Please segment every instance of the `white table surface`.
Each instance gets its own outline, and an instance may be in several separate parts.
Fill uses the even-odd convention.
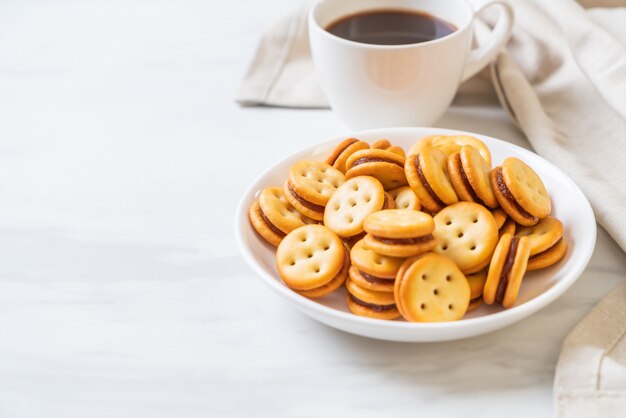
[[[447,343],[411,344],[380,342],[342,333],[317,323],[293,310],[255,278],[239,256],[232,232],[235,205],[247,184],[270,163],[308,143],[348,132],[331,112],[239,107],[231,101],[263,29],[293,3],[288,1],[114,1],[84,2],[61,0],[54,2],[0,2],[0,417],[201,417],[390,416],[543,417],[552,415],[551,386],[561,343],[567,332],[626,274],[626,258],[602,230],[589,268],[572,288],[553,305],[507,329],[476,338]],[[527,146],[522,136],[497,107],[469,105],[452,107],[438,125],[484,133]]]

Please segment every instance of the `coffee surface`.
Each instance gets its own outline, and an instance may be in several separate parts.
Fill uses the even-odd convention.
[[[454,25],[434,16],[423,12],[399,10],[375,10],[347,16],[336,21],[327,26],[326,30],[335,35],[348,40],[362,43],[380,45],[400,45],[420,43],[438,39],[453,33],[456,29]]]

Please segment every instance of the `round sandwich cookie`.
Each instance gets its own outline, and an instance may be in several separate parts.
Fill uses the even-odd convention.
[[[475,202],[487,207],[492,208],[498,207],[498,202],[493,192],[490,180],[490,172],[491,168],[475,148],[468,146],[463,146],[460,151],[450,154],[447,161],[448,169],[451,181],[460,200],[464,201]]]
[[[458,202],[442,210],[434,217],[435,229],[433,234],[437,243],[432,251],[450,257],[465,274],[482,270],[490,261],[491,256],[498,242],[498,231],[496,222],[490,211],[481,205],[470,202]]]
[[[341,237],[349,239],[364,232],[363,227],[364,219],[369,215],[382,209],[388,199],[382,185],[376,178],[369,176],[359,176],[347,180],[333,193],[325,208],[324,215],[324,225]]]
[[[551,216],[548,216],[535,225],[527,227],[520,227],[515,235],[519,237],[524,236],[528,237],[530,248],[530,257],[528,262],[527,271],[548,267],[560,260],[565,254],[567,249],[567,245],[563,238],[563,225],[561,221]]]
[[[271,244],[277,246],[285,235],[295,229],[305,225],[314,223],[315,221],[303,215],[294,208],[288,201],[282,187],[270,187],[261,191],[256,201],[251,207],[249,211],[249,218],[254,228],[258,234]]]
[[[397,277],[394,289],[396,303],[401,314],[407,321],[416,322],[429,322],[452,321],[461,319],[466,312],[469,305],[471,292],[468,281],[454,262],[447,257],[434,253],[427,253],[407,261],[402,267]]]
[[[278,246],[279,244],[286,235],[284,232],[279,229],[268,220],[267,219],[262,211],[258,200],[255,200],[248,212],[248,217],[255,231],[267,242],[274,246]]]
[[[426,147],[419,154],[411,155],[406,159],[405,168],[406,177],[411,188],[418,197],[424,209],[431,213],[436,213],[446,206],[457,202],[458,198],[454,189],[449,179],[446,154],[436,148]]]
[[[397,299],[397,295],[399,294],[399,290],[400,278],[403,277],[409,267],[418,259],[423,255],[429,253],[425,253],[418,256],[407,258],[402,264],[396,275],[396,278],[394,282],[394,286],[393,290],[397,308],[404,319],[406,316],[402,309],[401,301]]]
[[[466,277],[470,286],[470,302],[467,311],[468,312],[472,311],[479,307],[482,303],[482,298],[484,286],[487,278],[487,269],[484,269],[476,273],[466,275]]]
[[[531,256],[528,261],[527,267],[527,271],[530,271],[549,267],[561,260],[565,255],[567,251],[567,244],[563,237],[561,238],[551,247],[549,249]]]
[[[513,306],[517,298],[524,273],[526,272],[527,264],[530,252],[530,246],[527,237],[515,237],[510,234],[504,234],[500,239],[492,257],[483,293],[483,300],[490,305],[495,303],[500,304],[505,308],[509,308]]]
[[[349,310],[356,315],[372,318],[390,320],[399,318],[400,314],[396,306],[393,291],[386,292],[376,291],[362,287],[349,278],[346,282],[346,291],[347,289],[346,299]]]
[[[315,220],[323,220],[325,206],[331,196],[335,191],[344,181],[344,175],[338,170],[323,162],[313,161],[299,161],[292,166],[284,186],[285,195],[290,204],[305,216]]]
[[[520,225],[529,226],[537,224],[539,220],[549,215],[551,211],[551,201],[545,186],[534,170],[522,161],[513,157],[508,157],[502,164],[491,171],[491,181],[493,190],[502,209]]]
[[[377,253],[393,257],[408,257],[417,255],[430,250],[435,246],[435,239],[433,235],[435,224],[431,216],[422,212],[406,209],[391,209],[373,213],[365,219],[364,228],[367,233],[364,239],[366,246]]]
[[[519,237],[526,236],[528,239],[530,247],[530,256],[532,256],[547,250],[556,244],[563,237],[563,225],[561,221],[554,217],[548,216],[535,225],[531,226],[521,226],[517,231],[515,235]]]
[[[361,240],[354,245],[350,252],[350,256],[352,265],[349,272],[351,279],[362,287],[376,291],[393,291],[394,281],[398,271],[404,260],[403,258],[391,257],[380,254],[372,250]]]
[[[386,190],[396,188],[407,184],[406,178],[404,172],[404,166],[405,158],[391,151],[379,149],[368,149],[355,152],[348,159],[346,163],[346,179],[366,175],[372,176],[378,179]]]
[[[331,153],[326,160],[326,163],[330,165],[343,173],[346,171],[346,162],[350,155],[357,151],[370,148],[367,143],[356,138],[348,138],[339,143]]]
[[[313,298],[320,297],[332,292],[341,286],[347,277],[350,264],[349,253],[337,235],[329,229],[321,225],[306,225],[291,232],[282,240],[277,249],[276,256],[276,264],[280,276],[288,287],[305,296]]]
[[[400,209],[405,209],[420,210],[421,206],[420,202],[416,194],[412,190],[409,186],[404,186],[388,191],[389,195],[393,198],[395,208]]]
[[[371,148],[376,149],[380,149],[389,151],[397,154],[403,157],[404,158],[405,157],[405,153],[403,149],[401,147],[392,145],[387,139],[382,139],[373,143]]]

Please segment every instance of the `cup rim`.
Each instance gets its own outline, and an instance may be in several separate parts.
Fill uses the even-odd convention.
[[[333,34],[320,25],[315,17],[316,11],[324,0],[318,0],[310,8],[308,14],[308,24],[310,29],[314,28],[319,31],[325,36],[348,46],[359,47],[364,49],[385,50],[393,50],[414,48],[425,47],[445,42],[461,35],[471,24],[475,16],[475,11],[467,2],[460,2],[470,11],[470,18],[466,24],[446,36],[428,41],[415,43],[394,45],[384,45],[363,43],[346,39]],[[395,8],[389,8],[385,10],[420,10],[415,8],[404,8],[399,7]]]

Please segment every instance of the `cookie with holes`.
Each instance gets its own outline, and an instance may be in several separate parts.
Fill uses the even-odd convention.
[[[349,271],[350,265],[349,254],[348,250],[344,246],[344,259],[342,267],[339,274],[332,280],[325,285],[320,287],[308,290],[296,290],[296,292],[306,297],[311,298],[319,298],[327,295],[335,291],[343,285],[349,276]]]
[[[405,157],[405,153],[402,147],[396,146],[392,144],[386,139],[382,139],[377,141],[372,144],[371,148],[376,149],[380,149],[389,151],[397,154],[403,157],[404,158]]]
[[[443,152],[435,148],[427,147],[422,149],[420,153],[415,155],[410,155],[407,159],[405,165],[405,171],[408,182],[411,188],[418,197],[420,202],[425,210],[431,213],[436,213],[447,206],[457,202],[458,198],[449,177],[447,165],[447,155]]]
[[[376,178],[369,176],[360,176],[346,180],[333,194],[325,207],[324,216],[324,224],[342,238],[350,238],[363,233],[363,223],[366,217],[370,214],[379,211],[384,207],[386,198],[388,200],[382,185]]]
[[[320,297],[332,292],[341,286],[347,277],[350,264],[349,253],[338,236],[329,229],[321,225],[307,225],[291,231],[281,242],[278,246],[276,254],[276,264],[280,276],[288,287],[305,296],[313,298]]]
[[[389,194],[393,199],[395,208],[400,209],[404,209],[421,210],[421,205],[419,199],[409,186],[404,186],[395,189],[389,190]]]
[[[475,148],[468,146],[463,146],[460,151],[450,154],[447,161],[449,175],[455,190],[460,200],[464,201],[475,202],[487,207],[492,208],[498,207],[498,202],[493,192],[490,180],[490,172],[491,168]]]
[[[261,191],[257,199],[249,210],[249,218],[253,227],[259,235],[272,245],[277,246],[286,234],[299,227],[316,222],[298,212],[287,200],[282,187],[270,187]]]
[[[315,220],[322,220],[324,216],[324,209],[331,196],[335,191],[344,181],[344,175],[338,170],[323,162],[313,161],[299,161],[292,166],[289,172],[288,179],[284,185],[285,196],[291,205],[304,215]]]
[[[491,212],[481,205],[470,202],[459,202],[440,211],[434,218],[435,225],[434,236],[437,242],[433,251],[449,257],[454,260],[461,270],[467,274],[481,270],[487,265],[498,241],[498,230],[496,222]]]
[[[346,299],[349,310],[356,315],[372,318],[390,320],[399,318],[400,314],[396,306],[394,295],[393,291],[376,291],[361,286],[352,280],[350,275],[346,282]]]
[[[393,291],[393,285],[397,273],[404,260],[403,258],[392,257],[383,255],[374,251],[367,246],[364,240],[359,240],[352,248],[350,252],[351,265],[349,272],[350,278],[361,287],[376,291],[385,291],[389,292]]]
[[[365,219],[364,229],[367,234],[364,238],[364,242],[368,247],[377,253],[393,257],[408,257],[417,255],[430,250],[435,246],[435,240],[433,236],[433,232],[435,225],[431,216],[423,212],[406,209],[391,209],[377,212],[370,215]]]
[[[366,234],[362,229],[362,232],[352,236],[346,237],[342,237],[342,239],[348,248],[350,249],[359,241],[363,239]],[[393,209],[395,204],[393,199],[389,193],[385,192],[384,202],[383,205],[382,210],[389,209]]]
[[[408,184],[403,170],[405,159],[404,157],[388,150],[376,149],[359,150],[352,154],[348,159],[346,163],[346,179],[365,175],[372,176],[378,179],[386,190],[396,188]]]
[[[469,305],[471,291],[467,279],[455,263],[448,257],[434,253],[427,253],[406,261],[398,274],[394,288],[395,299],[399,311],[407,321],[416,322],[431,322],[452,321],[461,319],[466,312]]]
[[[343,173],[346,171],[346,161],[354,152],[369,148],[368,143],[357,139],[358,138],[347,138],[336,146],[326,160],[327,163]]]
[[[502,209],[520,225],[529,226],[537,224],[539,220],[549,215],[551,211],[551,201],[545,186],[540,178],[532,168],[517,158],[509,157],[499,166],[493,169],[490,176],[493,190]]]
[[[505,308],[509,308],[513,306],[517,298],[522,280],[525,273],[530,252],[530,245],[527,237],[515,237],[510,234],[504,234],[500,239],[492,257],[483,293],[483,300],[490,305],[495,303],[500,304]]]
[[[527,271],[548,267],[562,259],[566,252],[567,248],[566,242],[563,238],[563,225],[561,221],[551,216],[548,216],[540,221],[539,223],[533,226],[520,227],[517,231],[515,235],[519,237],[524,236],[528,238],[530,247],[530,256],[527,267]]]
[[[487,276],[487,269],[484,269],[478,272],[466,275],[466,277],[470,286],[470,302],[467,311],[468,312],[472,311],[479,307],[482,303],[482,299],[483,291]]]

